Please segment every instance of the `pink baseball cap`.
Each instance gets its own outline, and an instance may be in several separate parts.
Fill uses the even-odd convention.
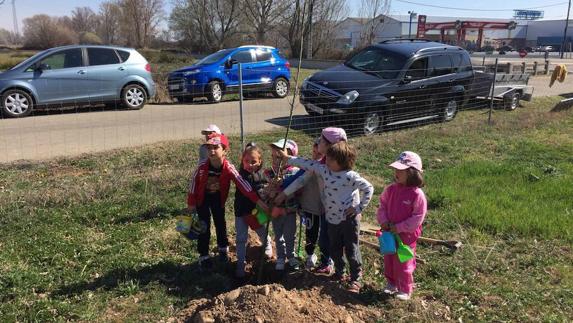
[[[213,124],[211,124],[206,127],[206,128],[201,131],[202,134],[212,133],[213,132],[220,135],[221,134],[221,130],[220,129],[217,125]]]
[[[389,165],[389,167],[394,168],[400,170],[404,170],[410,168],[410,167],[422,172],[422,161],[419,155],[413,152],[409,151],[405,151],[401,153],[396,161]]]
[[[347,141],[347,136],[345,130],[341,128],[333,127],[327,127],[322,130],[322,135],[326,140],[332,144],[339,143],[337,142],[343,141]]]
[[[285,147],[285,140],[283,139],[281,139],[276,142],[271,144],[271,146],[278,147],[276,148],[283,149],[284,146],[286,149],[290,149],[293,156],[297,156],[298,154],[298,147],[297,143],[293,140],[287,140],[286,145]]]

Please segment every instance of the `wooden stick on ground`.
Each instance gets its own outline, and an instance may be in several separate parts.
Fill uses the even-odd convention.
[[[446,247],[453,251],[457,251],[462,246],[462,242],[455,240],[442,240],[424,237],[419,237],[418,240],[420,242],[432,245],[441,245]],[[370,224],[366,223],[361,223],[362,227],[361,232],[368,235],[375,235],[378,228]]]

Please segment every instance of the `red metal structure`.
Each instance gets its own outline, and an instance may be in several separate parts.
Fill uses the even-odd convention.
[[[477,44],[479,48],[481,48],[483,37],[483,33],[484,29],[502,29],[511,30],[516,28],[517,23],[513,21],[507,22],[475,21],[461,21],[459,20],[451,22],[427,23],[425,15],[420,15],[418,19],[418,29],[417,38],[424,38],[426,30],[440,30],[440,40],[442,43],[445,39],[445,30],[457,30],[457,44],[459,45],[465,41],[466,33],[466,29],[478,29],[478,35]]]

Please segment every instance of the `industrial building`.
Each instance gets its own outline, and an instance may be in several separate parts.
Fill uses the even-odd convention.
[[[558,20],[534,20],[479,18],[463,17],[425,16],[420,14],[416,17],[408,15],[381,15],[374,19],[348,17],[338,25],[336,40],[338,47],[354,48],[362,46],[369,39],[375,42],[396,38],[413,38],[422,36],[424,38],[462,46],[469,49],[476,50],[486,46],[497,48],[506,45],[516,48],[533,47],[551,45],[555,50],[559,50],[562,42],[566,22],[564,19]],[[573,38],[573,23],[570,21],[567,32],[566,50],[568,50]],[[422,34],[418,33],[420,26],[423,30]],[[426,20],[419,23],[420,18]]]

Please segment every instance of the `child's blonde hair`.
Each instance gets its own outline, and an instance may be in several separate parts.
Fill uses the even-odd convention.
[[[344,170],[352,170],[355,164],[356,156],[356,151],[353,146],[349,145],[346,141],[341,141],[331,145],[326,152],[326,156],[336,161],[339,166]]]

